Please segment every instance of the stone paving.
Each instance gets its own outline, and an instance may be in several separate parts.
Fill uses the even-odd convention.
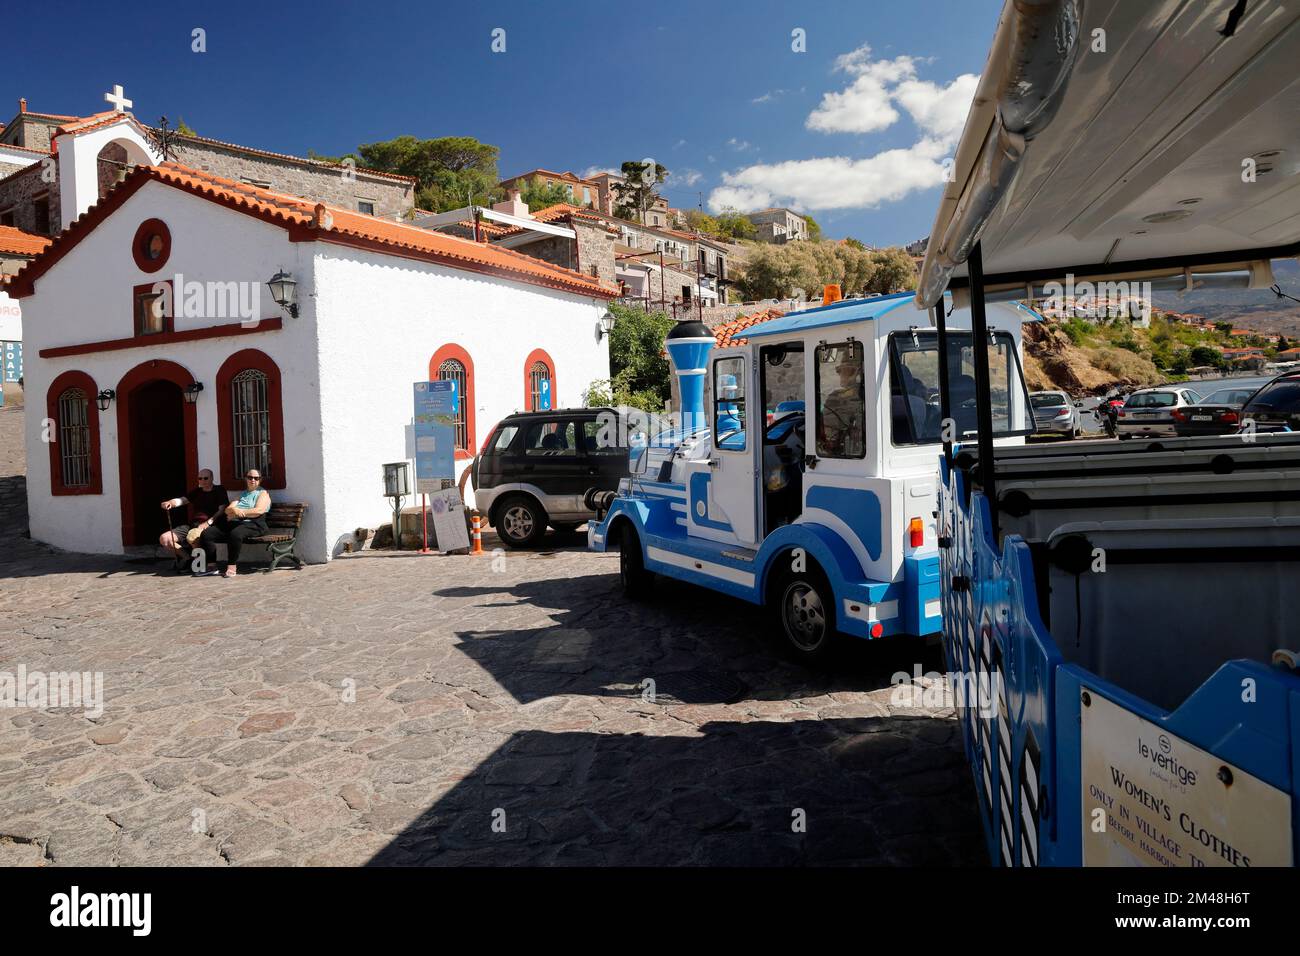
[[[891,705],[890,674],[940,668],[936,651],[898,642],[856,646],[833,674],[811,672],[784,660],[761,632],[762,612],[684,585],[661,581],[652,604],[630,605],[618,594],[616,558],[585,553],[581,534],[550,543],[554,551],[492,559],[371,552],[304,569],[248,574],[233,580],[176,578],[157,564],[58,552],[27,539],[20,409],[0,408],[0,670],[103,672],[104,708],[96,718],[78,709],[0,709],[0,865],[343,865],[984,864],[975,800],[953,712]]]

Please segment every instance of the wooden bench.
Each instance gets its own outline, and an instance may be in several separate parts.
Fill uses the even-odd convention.
[[[246,544],[261,544],[267,546],[271,560],[269,570],[274,571],[281,561],[292,560],[297,567],[301,567],[303,562],[295,553],[296,541],[307,505],[302,503],[274,503],[266,516],[268,533],[244,539]]]

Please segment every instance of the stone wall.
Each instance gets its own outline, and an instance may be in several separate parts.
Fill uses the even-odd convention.
[[[52,235],[56,234],[62,229],[58,184],[44,181],[41,175],[42,165],[38,162],[24,172],[0,182],[0,211],[13,207],[15,227],[24,231]],[[37,229],[34,200],[43,193],[49,193],[49,232],[43,232]]]
[[[616,237],[604,224],[597,224],[581,221],[575,221],[570,223],[576,234],[577,258],[584,274],[594,276],[602,281],[612,285],[617,285],[614,248]]]
[[[345,168],[246,153],[232,148],[186,139],[177,151],[177,162],[237,181],[245,179],[275,191],[323,202],[343,208],[357,210],[359,201],[374,202],[374,214],[382,218],[395,219],[405,215],[414,205],[413,183],[380,177],[357,170],[353,181],[344,178]]]
[[[514,247],[514,251],[568,269],[576,269],[576,263],[574,258],[575,244],[572,240],[559,236],[545,236],[537,241],[523,245]]]

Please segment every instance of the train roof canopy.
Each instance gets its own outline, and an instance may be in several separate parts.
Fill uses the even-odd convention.
[[[934,223],[916,298],[919,306],[931,307],[945,288],[965,286],[966,258],[979,240],[987,285],[1063,277],[1067,272],[1095,277],[1168,274],[1195,266],[1216,267],[1300,254],[1300,28],[1300,5],[1282,0],[1145,0],[1139,3],[1116,0],[1007,0]]]

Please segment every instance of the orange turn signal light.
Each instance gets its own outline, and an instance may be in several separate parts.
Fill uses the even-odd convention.
[[[914,517],[909,521],[909,528],[910,546],[914,548],[921,547],[923,543],[924,534],[922,518]]]

